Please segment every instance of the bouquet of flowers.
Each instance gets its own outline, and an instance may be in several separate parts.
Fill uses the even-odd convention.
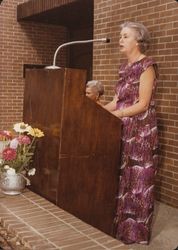
[[[44,136],[44,134],[40,129],[31,127],[30,125],[23,123],[25,122],[19,122],[21,123],[16,123],[13,127],[13,131],[8,131],[6,130],[0,131],[0,173],[4,173],[11,174],[20,173],[24,175],[34,175],[36,170],[35,168],[31,168],[30,162],[31,163],[32,162],[32,158],[35,150],[36,143],[38,139],[39,138]]]

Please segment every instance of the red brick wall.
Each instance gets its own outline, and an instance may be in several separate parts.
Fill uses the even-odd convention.
[[[1,46],[0,53],[1,60],[0,63],[0,70],[1,74],[0,79],[0,129],[10,127],[15,122],[22,121],[23,99],[24,84],[23,71],[23,64],[46,64],[51,66],[54,52],[58,46],[66,41],[68,34],[67,30],[63,27],[26,22],[22,22],[18,23],[16,19],[17,5],[26,1],[20,0],[4,0],[0,6],[1,15],[0,13],[1,32],[0,36],[1,41],[0,46]],[[65,64],[66,57],[64,52],[60,53],[61,65]]]
[[[138,21],[144,23],[151,33],[152,39],[152,46],[148,54],[155,59],[158,63],[160,75],[157,94],[157,109],[159,130],[160,150],[160,157],[159,172],[157,176],[157,199],[176,207],[178,207],[178,121],[178,47],[178,2],[171,0],[152,0],[148,1],[144,0],[106,0],[98,0],[94,2],[94,38],[109,37],[112,43],[105,45],[95,44],[93,54],[93,78],[100,80],[104,83],[106,92],[104,102],[110,101],[113,95],[113,88],[118,78],[118,67],[121,62],[121,56],[119,53],[119,24],[126,20]]]

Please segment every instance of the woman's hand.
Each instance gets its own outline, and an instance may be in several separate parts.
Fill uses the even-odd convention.
[[[116,106],[118,99],[119,98],[115,95],[112,101],[109,103],[103,106],[103,108],[111,112],[115,110],[116,110]]]

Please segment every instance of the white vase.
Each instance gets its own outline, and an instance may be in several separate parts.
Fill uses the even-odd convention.
[[[8,195],[17,195],[21,193],[24,189],[26,184],[26,181],[22,174],[18,173],[12,174],[2,173],[0,177],[0,184],[1,192]]]

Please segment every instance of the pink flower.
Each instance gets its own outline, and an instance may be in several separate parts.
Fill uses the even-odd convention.
[[[8,140],[12,139],[12,133],[10,131],[4,130],[2,131],[0,131],[0,139],[3,140]]]
[[[15,149],[11,148],[7,147],[9,148],[4,149],[2,153],[2,156],[4,160],[9,161],[16,159],[17,153]]]
[[[23,144],[28,145],[31,143],[31,139],[27,136],[25,135],[21,135],[17,138],[19,143],[19,144]]]

